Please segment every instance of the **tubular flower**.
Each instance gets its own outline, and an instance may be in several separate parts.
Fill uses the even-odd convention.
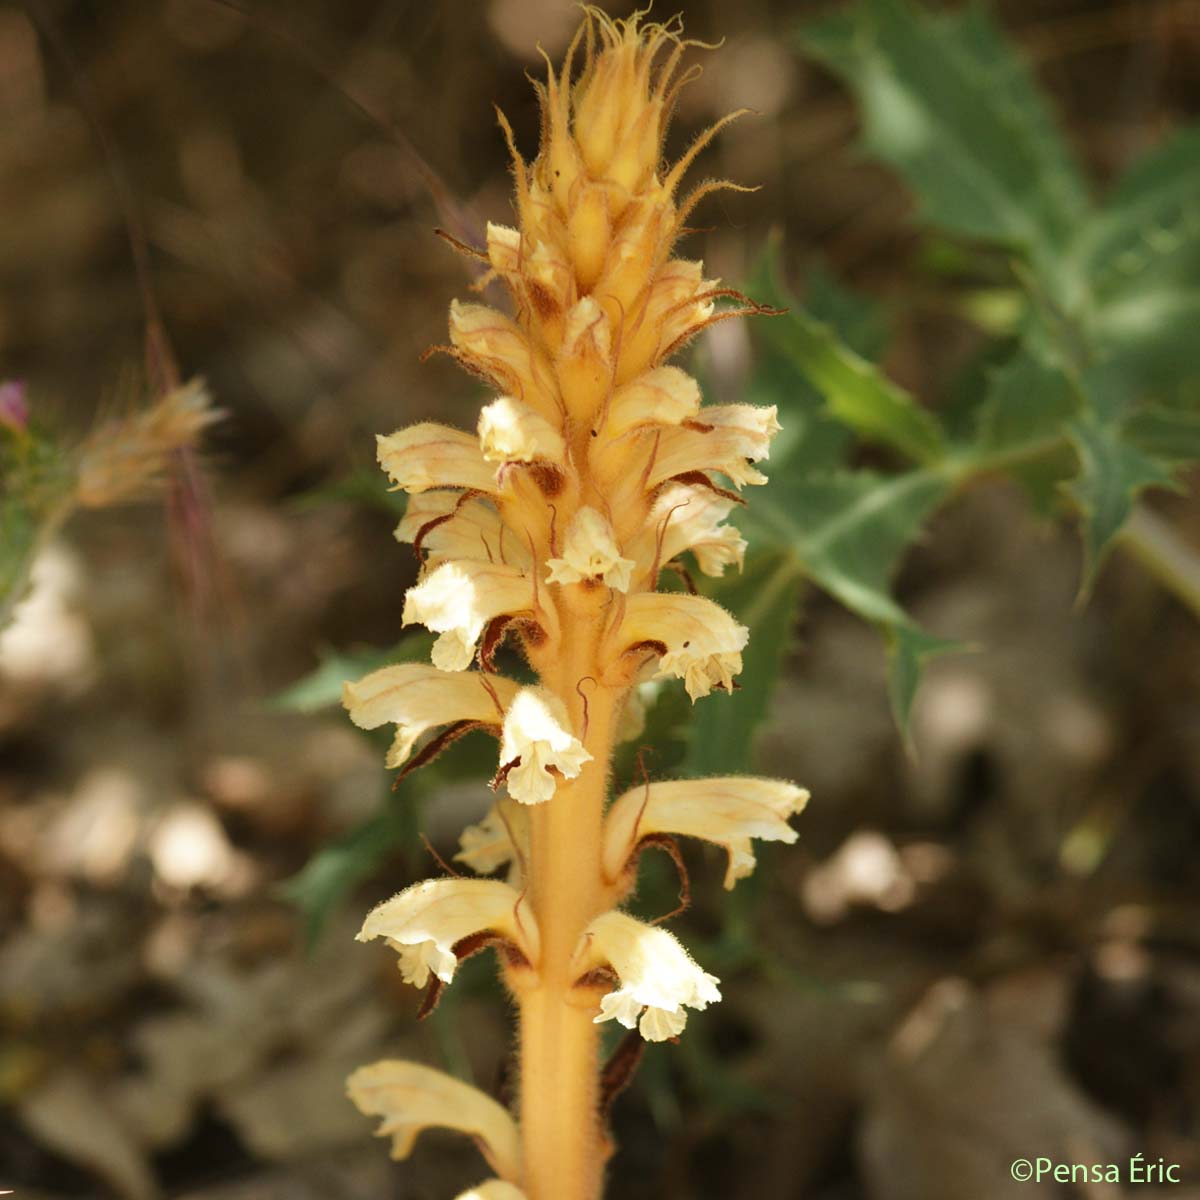
[[[516,541],[511,530],[505,524],[498,510],[490,500],[475,495],[438,490],[410,496],[404,516],[394,532],[398,541],[411,543],[425,554],[425,566],[430,570],[443,562],[453,559],[471,559],[514,566],[525,572],[533,567],[528,545]]]
[[[741,652],[748,640],[748,631],[717,604],[703,597],[678,594],[642,593],[629,598],[624,619],[618,630],[618,641],[630,649],[650,647],[660,654],[659,677],[672,675],[684,680],[686,690],[693,701],[708,694],[715,685],[731,692],[733,678],[742,668]]]
[[[809,798],[809,792],[782,780],[735,777],[654,783],[628,792],[614,802],[606,816],[603,859],[606,875],[616,881],[643,839],[656,834],[679,834],[703,839],[726,848],[729,861],[723,886],[728,890],[752,872],[756,863],[750,839],[795,843],[799,834],[788,824],[788,817],[802,811]]]
[[[629,1029],[638,1028],[646,1041],[661,1041],[680,1035],[687,1021],[685,1006],[701,1010],[720,999],[717,978],[701,970],[669,931],[639,921],[619,911],[610,911],[595,919],[584,933],[585,954],[590,962],[609,966],[618,976],[620,987],[602,997],[596,1022],[614,1019]]]
[[[419,1135],[425,1128],[442,1127],[461,1131],[474,1139],[491,1168],[507,1179],[519,1178],[521,1156],[518,1129],[507,1111],[483,1092],[437,1070],[412,1062],[385,1060],[356,1070],[347,1081],[347,1093],[362,1113],[383,1118],[376,1135],[392,1137],[392,1158],[407,1159]]]
[[[459,959],[454,948],[465,939],[481,934],[493,935],[531,961],[537,958],[538,938],[536,923],[528,913],[520,913],[521,895],[504,882],[489,880],[437,879],[416,884],[370,911],[356,940],[365,941],[384,936],[400,956],[400,969],[406,983],[423,988],[431,973],[443,983],[451,982]]]
[[[532,612],[535,601],[532,581],[519,568],[474,560],[446,561],[434,569],[419,584],[408,591],[404,602],[403,625],[419,622],[440,635],[434,645],[432,656],[434,665],[445,671],[462,671],[471,665],[477,643],[486,625],[499,616]]]
[[[686,552],[692,553],[701,572],[711,577],[721,577],[730,564],[741,569],[747,544],[736,528],[723,523],[736,505],[736,501],[706,488],[673,483],[661,490],[643,539],[653,538],[657,545],[657,558],[661,565]]]
[[[498,799],[484,817],[461,833],[456,860],[483,878],[442,878],[413,886],[370,912],[359,938],[384,938],[399,954],[403,978],[414,984],[449,982],[461,958],[493,943],[520,1017],[518,1131],[474,1097],[455,1110],[458,1084],[389,1062],[353,1076],[350,1093],[363,1110],[381,1115],[401,1154],[425,1124],[455,1123],[480,1139],[498,1176],[459,1200],[599,1200],[606,1155],[598,1023],[613,1019],[654,1042],[678,1037],[688,1014],[720,999],[717,979],[696,964],[672,934],[621,912],[645,840],[694,835],[728,850],[727,887],[753,867],[752,839],[795,840],[787,821],[807,795],[789,783],[755,779],[649,784],[608,804],[614,745],[642,733],[644,691],[683,685],[692,700],[735,687],[749,630],[709,598],[656,591],[661,571],[689,554],[704,576],[741,568],[747,544],[729,520],[747,486],[761,483],[777,421],[774,408],[704,404],[699,384],[670,357],[713,322],[762,310],[705,276],[701,262],[672,255],[697,201],[729,183],[713,180],[680,197],[681,182],[696,156],[734,113],[703,133],[677,162],[666,163],[665,134],[681,88],[695,73],[679,68],[687,46],[677,22],[614,21],[590,6],[563,65],[536,85],[542,113],[539,153],[527,162],[501,115],[512,158],[517,224],[488,224],[485,248],[470,251],[508,292],[511,315],[478,303],[452,303],[448,352],[489,387],[473,434],[423,422],[379,439],[379,462],[410,502],[395,536],[413,545],[422,571],[404,599],[402,620],[436,632],[431,664],[387,667],[344,689],[351,718],[362,727],[397,726],[388,765],[414,767],[462,730],[482,726],[499,736]],[[537,679],[519,684],[494,672],[504,642]]]
[[[465,722],[500,727],[505,710],[517,693],[517,685],[503,677],[474,672],[466,673],[447,672],[426,664],[410,663],[380,668],[357,682],[343,684],[343,702],[355,724],[369,731],[389,722],[397,725],[396,735],[386,759],[387,767],[399,767],[408,759],[417,740],[431,728]]]

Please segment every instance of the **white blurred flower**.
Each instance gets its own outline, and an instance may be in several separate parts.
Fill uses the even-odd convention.
[[[460,850],[454,857],[456,862],[462,862],[478,874],[487,875],[518,858],[514,837],[523,842],[526,835],[523,826],[525,813],[520,806],[502,798],[492,806],[480,821],[464,828],[459,838]],[[515,882],[510,876],[509,883]]]
[[[526,1194],[513,1184],[500,1180],[489,1180],[469,1189],[458,1196],[456,1200],[526,1200]]]
[[[418,1135],[427,1128],[442,1127],[460,1131],[476,1141],[489,1165],[501,1176],[519,1178],[521,1167],[520,1137],[514,1120],[505,1108],[483,1092],[440,1071],[421,1064],[396,1060],[385,1060],[357,1069],[347,1080],[347,1095],[363,1114],[383,1118],[376,1135],[392,1137],[392,1158],[405,1159],[410,1155]],[[515,1190],[480,1192],[488,1200],[514,1200],[522,1194]]]

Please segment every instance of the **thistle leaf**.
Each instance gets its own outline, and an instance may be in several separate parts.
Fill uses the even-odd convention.
[[[890,593],[890,580],[902,556],[918,537],[925,520],[947,495],[951,486],[945,472],[921,468],[890,477],[869,471],[844,472],[789,481],[773,490],[773,497],[758,501],[760,516],[775,535],[787,538],[800,563],[802,574],[858,615],[878,626],[888,641],[892,658],[892,696],[898,723],[905,730],[922,663],[930,654],[953,648],[952,644],[923,633]]]
[[[1126,440],[1118,426],[1102,423],[1090,416],[1071,423],[1070,430],[1073,444],[1079,457],[1080,472],[1068,489],[1081,510],[1086,559],[1081,591],[1085,595],[1089,592],[1101,564],[1114,539],[1130,515],[1136,495],[1149,486],[1174,487],[1174,482],[1167,466],[1143,452]]]
[[[906,0],[860,0],[855,6],[806,27],[801,36],[803,47],[837,73],[857,95],[863,110],[866,148],[898,169],[915,192],[926,220],[956,234],[1007,244],[1046,263],[1071,235],[1088,206],[1077,168],[1025,64],[978,5],[948,16],[928,14]]]

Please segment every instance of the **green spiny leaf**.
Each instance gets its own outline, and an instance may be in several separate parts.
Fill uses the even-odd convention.
[[[936,418],[920,406],[914,398],[841,340],[832,328],[796,308],[775,321],[774,344],[786,352],[795,366],[825,399],[827,413],[862,436],[890,446],[920,462],[936,461],[945,454],[945,440]]]
[[[961,643],[932,635],[911,624],[895,624],[888,629],[889,694],[894,720],[908,742],[911,709],[924,667],[932,658],[948,653],[962,652],[966,647]]]
[[[949,471],[922,468],[892,477],[864,470],[781,480],[772,488],[772,497],[756,500],[757,520],[777,538],[788,543],[799,558],[803,574],[858,615],[880,627],[891,650],[893,704],[901,729],[905,729],[922,662],[932,654],[952,648],[950,644],[922,632],[890,593],[890,579],[904,552],[918,538],[925,520],[951,489]]]
[[[756,323],[753,328],[756,345],[753,370],[744,392],[747,402],[777,405],[782,429],[772,447],[772,473],[836,469],[844,464],[853,447],[853,430],[830,414],[828,403],[795,361],[788,322],[786,317]],[[818,265],[807,271],[805,303],[811,317],[833,328],[852,350],[867,358],[879,354],[886,343],[888,331],[885,314],[878,303],[841,285]],[[744,290],[764,303],[794,310],[799,304],[783,281],[781,239],[773,235]]]
[[[1132,511],[1134,500],[1140,491],[1150,486],[1173,487],[1174,483],[1167,467],[1127,441],[1118,426],[1099,422],[1090,417],[1071,423],[1070,432],[1080,463],[1080,473],[1068,489],[1081,510],[1086,560],[1082,590],[1085,595],[1090,589],[1106,553]]]
[[[802,44],[844,79],[856,94],[863,109],[867,149],[899,169],[914,190],[929,221],[961,235],[1005,243],[1025,251],[1052,270],[1055,248],[1068,240],[1088,206],[1078,171],[1025,65],[979,7],[948,16],[933,16],[905,0],[863,0],[803,29]]]
[[[976,439],[978,454],[990,458],[1002,456],[1026,457],[1042,444],[1057,444],[1063,437],[1065,424],[1078,413],[1079,391],[1065,372],[1032,346],[1024,346],[1005,365],[990,375],[985,403],[980,411]]]

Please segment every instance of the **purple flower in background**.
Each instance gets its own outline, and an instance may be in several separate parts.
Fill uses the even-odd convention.
[[[23,432],[28,426],[29,411],[26,394],[25,382],[8,380],[0,383],[0,425],[16,432]]]

